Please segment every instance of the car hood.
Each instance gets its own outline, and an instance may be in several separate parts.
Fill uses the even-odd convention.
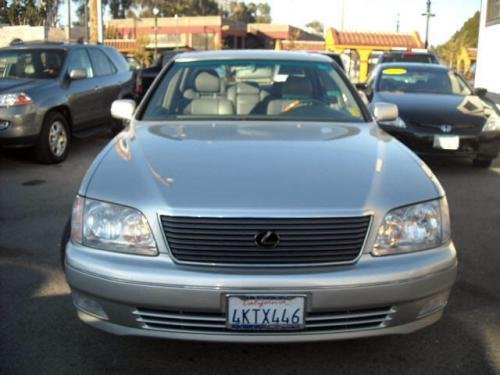
[[[375,99],[376,102],[385,102],[397,104],[399,110],[400,116],[403,120],[427,124],[473,125],[481,126],[484,125],[486,118],[491,114],[492,108],[477,96],[465,96],[453,95],[431,94],[396,93],[382,92],[377,92]]]
[[[25,92],[35,87],[39,87],[53,81],[53,80],[24,79],[23,79],[19,78],[20,79],[0,79],[0,93],[15,92]]]
[[[426,166],[407,148],[373,124],[349,124],[276,122],[272,123],[186,123],[182,122],[133,126],[115,138],[95,161],[81,187],[80,194],[93,198],[114,202],[155,212],[179,215],[322,215],[343,215],[367,213],[377,209],[385,210],[410,203],[436,198],[444,193]]]

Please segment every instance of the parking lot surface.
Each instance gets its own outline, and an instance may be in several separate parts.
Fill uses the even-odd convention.
[[[459,275],[443,319],[431,327],[410,335],[335,342],[281,345],[240,345],[210,344],[113,336],[90,328],[77,319],[60,263],[59,242],[63,227],[70,213],[72,203],[83,175],[97,153],[109,140],[109,136],[96,136],[83,140],[76,140],[68,160],[58,165],[37,165],[26,150],[0,150],[0,374],[89,374],[112,373],[213,374],[338,374],[346,373],[415,374],[500,374],[500,159],[489,170],[473,168],[468,160],[428,160],[430,167],[434,170],[448,194],[451,213],[453,237],[459,253]]]

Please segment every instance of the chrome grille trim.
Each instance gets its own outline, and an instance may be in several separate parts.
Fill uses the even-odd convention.
[[[142,328],[152,330],[175,331],[180,331],[194,333],[212,332],[217,333],[233,333],[238,331],[229,330],[226,326],[226,317],[224,313],[176,312],[138,308],[133,312],[136,321],[140,324]],[[396,312],[396,307],[386,306],[380,308],[346,311],[341,311],[325,313],[306,313],[305,320],[305,328],[300,331],[292,331],[295,333],[321,332],[350,331],[364,329],[384,328]],[[269,333],[274,331],[265,331]]]
[[[276,267],[305,265],[305,266],[354,263],[361,255],[370,227],[372,216],[329,218],[244,218],[180,217],[160,215],[160,220],[170,253],[176,262],[190,264],[233,266],[272,266]],[[276,248],[264,249],[255,245],[255,236],[262,231],[273,231],[279,234],[280,242]]]

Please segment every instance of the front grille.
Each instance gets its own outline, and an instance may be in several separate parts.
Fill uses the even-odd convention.
[[[419,131],[431,134],[435,134],[444,135],[448,134],[457,135],[468,135],[477,134],[479,130],[482,128],[473,124],[454,124],[451,129],[449,133],[444,132],[441,127],[449,124],[434,124],[424,123],[413,121],[407,121],[407,125],[408,124],[415,128]]]
[[[137,322],[145,329],[170,331],[199,332],[212,332],[216,333],[235,332],[226,328],[226,316],[222,313],[200,313],[176,311],[169,311],[155,310],[143,308],[138,308],[133,313]],[[305,318],[305,328],[298,332],[324,332],[347,331],[378,328],[384,327],[391,319],[396,311],[394,307],[386,306],[370,309],[340,311],[317,313],[309,313]]]
[[[211,218],[161,216],[161,221],[172,256],[179,261],[213,264],[260,265],[328,264],[353,262],[361,253],[370,222],[371,216],[337,218]],[[262,248],[255,242],[260,233],[271,231],[280,237],[275,248]]]

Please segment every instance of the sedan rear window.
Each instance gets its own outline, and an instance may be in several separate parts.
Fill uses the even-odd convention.
[[[267,120],[271,119],[282,120],[298,119],[308,121],[360,122],[365,121],[363,113],[348,84],[339,74],[332,64],[314,62],[292,61],[256,60],[225,61],[207,61],[177,62],[170,68],[156,88],[143,113],[142,120],[157,121],[172,119],[206,119]]]

